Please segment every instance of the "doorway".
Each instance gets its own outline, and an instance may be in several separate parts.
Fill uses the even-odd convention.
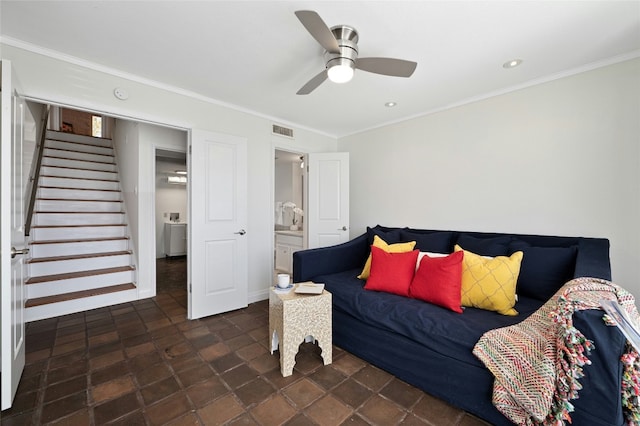
[[[292,263],[293,252],[306,248],[305,197],[305,182],[306,166],[304,153],[295,152],[276,149],[274,159],[274,276],[279,273],[285,273],[292,274],[293,270]]]
[[[179,290],[185,291],[187,286],[187,265],[188,243],[187,239],[188,231],[187,215],[188,197],[187,184],[188,178],[186,152],[155,148],[155,225],[156,245],[155,249],[156,267],[156,292]]]

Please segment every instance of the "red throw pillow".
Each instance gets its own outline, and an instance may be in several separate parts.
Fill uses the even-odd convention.
[[[459,251],[445,257],[432,258],[427,255],[423,257],[411,283],[409,291],[410,297],[422,300],[451,310],[455,312],[462,313],[461,302],[461,285],[462,273],[463,251]]]
[[[373,290],[387,292],[407,297],[409,296],[409,288],[415,272],[415,266],[419,252],[419,250],[415,250],[403,253],[389,253],[377,247],[371,246],[371,253],[372,258],[370,275],[364,287],[367,290]]]

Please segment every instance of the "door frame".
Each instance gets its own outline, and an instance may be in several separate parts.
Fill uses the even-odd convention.
[[[304,156],[305,168],[307,167],[308,161],[308,154],[313,152],[307,149],[303,149],[291,142],[278,138],[272,137],[270,164],[271,183],[270,188],[270,222],[272,227],[275,227],[275,155],[276,151],[284,151]],[[308,183],[306,170],[305,170],[303,182],[303,204],[308,207]],[[302,228],[303,232],[303,249],[307,247],[307,221],[304,219]],[[275,232],[270,232],[270,246],[272,251],[275,250]],[[275,256],[270,256],[270,271],[275,271]],[[267,296],[268,298],[268,290],[265,290]]]

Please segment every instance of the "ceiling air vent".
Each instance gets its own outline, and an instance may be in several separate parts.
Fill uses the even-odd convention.
[[[282,136],[290,138],[293,138],[293,129],[288,128],[274,124],[272,126],[272,133],[276,135]]]

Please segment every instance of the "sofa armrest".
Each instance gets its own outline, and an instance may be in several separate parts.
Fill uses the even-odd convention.
[[[574,273],[574,278],[583,277],[588,277],[599,278],[611,281],[611,268],[609,254],[609,241],[606,239],[592,238],[580,238]]]
[[[304,250],[293,253],[293,281],[298,282],[310,280],[316,276],[345,271],[359,267],[363,267],[369,253],[369,247],[367,233],[345,243],[333,246]]]
[[[602,319],[604,312],[600,310],[583,310],[574,312],[573,319],[574,326],[582,332],[586,337],[594,342],[594,348],[588,356],[592,364],[583,366],[585,376],[578,380],[583,387],[579,392],[579,398],[570,402],[575,406],[576,412],[571,414],[575,425],[587,424],[596,426],[605,425],[620,425],[624,424],[620,389],[623,372],[623,366],[619,359],[625,353],[626,339],[616,326],[607,326]]]

